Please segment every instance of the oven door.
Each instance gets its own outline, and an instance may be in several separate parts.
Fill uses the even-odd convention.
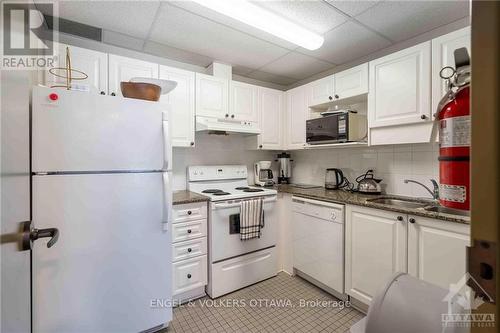
[[[248,253],[276,245],[277,239],[278,222],[276,208],[277,195],[264,197],[263,207],[264,211],[264,226],[261,230],[261,237],[248,240],[240,240],[239,226],[240,204],[241,200],[232,200],[228,201],[211,203],[211,210],[209,222],[209,235],[210,257],[212,263]]]

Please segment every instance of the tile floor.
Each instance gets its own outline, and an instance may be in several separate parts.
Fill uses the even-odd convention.
[[[201,332],[254,332],[258,333],[281,332],[348,332],[351,325],[362,318],[363,314],[351,307],[339,307],[338,300],[332,296],[306,281],[298,277],[292,277],[285,273],[280,273],[278,276],[240,290],[214,300],[207,297],[195,301],[174,309],[174,318],[169,328],[162,333]],[[316,302],[325,301],[325,304],[309,303],[305,306],[305,301]]]

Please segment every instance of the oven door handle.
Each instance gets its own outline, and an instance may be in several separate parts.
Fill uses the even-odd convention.
[[[239,201],[231,203],[216,203],[212,206],[216,209],[221,208],[230,208],[239,207],[242,200]],[[274,202],[278,201],[277,200],[277,196],[272,196],[274,197],[264,199],[263,202],[263,204]]]

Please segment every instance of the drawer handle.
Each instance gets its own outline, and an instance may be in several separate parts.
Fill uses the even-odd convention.
[[[190,229],[188,229],[187,232],[189,234],[191,234],[192,230]]]
[[[193,214],[191,213],[193,212],[189,210],[187,213],[189,215]]]
[[[193,249],[189,248],[187,250],[188,253],[192,252],[192,250]]]
[[[187,274],[187,278],[189,279],[193,276],[191,274]]]

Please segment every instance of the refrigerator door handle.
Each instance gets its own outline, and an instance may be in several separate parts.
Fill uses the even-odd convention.
[[[169,124],[168,120],[163,119],[163,138],[164,160],[164,166],[165,170],[172,170],[172,148],[170,142],[170,133]]]
[[[164,206],[163,218],[164,230],[167,230],[168,224],[170,223],[172,214],[172,193],[170,181],[170,172],[163,172],[163,186],[164,198],[163,202]]]

